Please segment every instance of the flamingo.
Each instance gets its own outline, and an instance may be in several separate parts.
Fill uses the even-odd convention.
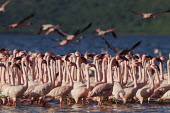
[[[59,25],[46,24],[42,24],[44,25],[41,25],[40,29],[37,33],[37,34],[41,34],[41,32],[47,30],[47,33],[46,31],[45,35],[49,35],[48,34],[56,29],[58,29],[62,27]]]
[[[104,31],[99,28],[97,28],[96,31],[98,34],[97,36],[104,36],[110,34],[112,34],[114,38],[117,38],[117,36],[114,29],[109,29],[105,31]]]
[[[102,105],[102,102],[103,98],[107,98],[112,95],[113,87],[113,81],[111,67],[112,69],[112,64],[114,60],[113,56],[111,59],[111,60],[108,65],[107,79],[107,83],[101,83],[95,86],[90,93],[89,92],[88,98],[95,97],[99,97],[99,103],[97,104]]]
[[[66,38],[64,39],[50,39],[52,40],[59,41],[59,45],[51,47],[53,48],[60,47],[58,46],[63,46],[69,44],[73,42],[73,40],[76,40],[78,36],[79,35],[84,32],[92,26],[92,23],[89,23],[87,26],[80,31],[81,30],[78,30],[72,35],[66,33],[59,29],[55,29],[57,32],[58,33],[62,36]]]
[[[148,104],[150,100],[150,96],[153,94],[154,90],[154,82],[152,76],[151,78],[151,73],[150,73],[148,68],[147,72],[149,76],[150,82],[150,84],[143,87],[137,90],[139,91],[136,92],[136,96],[135,96],[138,100],[139,98],[140,104],[142,104],[144,99],[148,99]]]
[[[6,11],[5,8],[8,3],[9,5],[10,0],[7,1],[0,6],[0,12],[5,12]]]
[[[123,104],[127,104],[126,103],[128,99],[132,99],[135,95],[138,89],[136,77],[135,72],[135,67],[139,66],[138,62],[136,62],[133,58],[132,61],[132,70],[134,81],[134,87],[130,87],[124,88],[120,91],[118,93],[116,96],[118,96],[115,98],[121,98],[123,100]]]
[[[19,22],[17,23],[8,25],[9,28],[17,28],[25,26],[29,26],[33,24],[31,23],[24,24],[24,23],[33,17],[34,17],[34,14],[32,14],[28,16]]]
[[[54,69],[53,60],[51,59],[50,61],[50,55],[48,55],[47,54],[46,59],[47,64],[44,65],[47,70],[48,81],[45,82],[44,72],[43,74],[42,69],[43,71],[41,64],[43,63],[43,59],[40,63],[40,69],[39,69],[41,77],[40,78],[40,83],[35,85],[32,87],[29,86],[29,91],[31,92],[27,92],[30,97],[32,97],[32,99],[31,103],[32,105],[34,101],[36,98],[40,98],[38,100],[39,105],[41,103],[43,96],[49,93],[53,87],[54,85],[54,79],[53,81],[54,75],[54,71],[53,73]]]
[[[149,13],[137,12],[129,9],[131,12],[137,14],[142,15],[142,19],[144,20],[145,19],[156,19],[156,15],[169,13],[170,11],[170,10],[165,11],[161,12]]]
[[[70,82],[69,84],[66,84],[52,89],[46,96],[54,97],[58,97],[60,101],[60,107],[62,107],[62,104],[63,98],[67,96],[71,91],[73,87],[73,82],[69,68],[69,66],[76,66],[76,64],[71,62],[67,61],[67,67],[66,67],[68,74]]]
[[[14,106],[16,106],[17,97],[20,96],[22,96],[25,91],[27,90],[28,85],[27,70],[26,72],[27,68],[25,70],[24,63],[27,63],[26,58],[25,56],[23,59],[22,57],[21,64],[23,73],[24,83],[25,84],[15,85],[8,85],[6,88],[5,93],[4,90],[2,91],[4,95],[4,92],[7,97],[8,95],[8,101],[7,105],[10,105],[10,99],[12,99],[13,105]],[[11,74],[13,74],[10,76],[14,76],[13,73],[14,75],[13,71]],[[11,72],[13,70],[12,68]],[[14,66],[13,64],[12,66]]]
[[[88,68],[94,67],[95,69],[95,65],[93,64],[86,64],[85,67],[86,78],[87,82],[87,86],[85,87],[81,86],[74,88],[71,90],[71,94],[74,99],[77,104],[79,99],[79,98],[83,98],[87,97],[88,93],[90,89],[90,81]]]
[[[168,83],[161,84],[156,90],[155,88],[155,90],[151,97],[154,98],[159,98],[163,96],[169,89],[170,91],[170,68],[169,70],[170,66],[170,58],[167,62],[167,66],[168,76]]]

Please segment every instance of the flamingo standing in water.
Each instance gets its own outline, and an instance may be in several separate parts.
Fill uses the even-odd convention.
[[[90,89],[90,81],[88,68],[93,67],[95,68],[95,65],[93,64],[86,64],[85,67],[85,71],[87,83],[87,87],[80,86],[75,88],[71,90],[71,94],[74,99],[77,104],[79,99],[79,98],[83,98],[87,97],[88,93]]]
[[[95,86],[92,90],[92,92],[91,90],[88,96],[88,98],[95,97],[99,97],[99,103],[97,104],[102,105],[102,102],[103,98],[107,98],[112,95],[113,88],[113,84],[112,69],[112,64],[114,60],[114,57],[112,57],[108,65],[107,76],[107,82],[105,83],[101,83]]]
[[[130,9],[131,12],[137,14],[142,15],[142,19],[156,19],[156,15],[169,13],[170,11],[170,10],[165,11],[161,12],[149,13],[138,12],[131,10]]]
[[[29,26],[33,24],[31,23],[24,24],[24,23],[33,17],[34,17],[34,14],[32,14],[28,16],[19,22],[17,23],[8,25],[9,28],[17,28],[25,26]]]
[[[135,95],[138,89],[137,80],[136,79],[135,70],[136,68],[135,67],[139,66],[138,62],[136,62],[133,58],[132,61],[132,71],[133,75],[132,73],[134,80],[133,79],[134,85],[134,87],[123,88],[121,91],[120,90],[116,96],[118,96],[116,98],[120,97],[123,101],[123,104],[127,104],[126,103],[128,99],[133,99],[133,98]]]
[[[69,68],[71,66],[76,66],[76,64],[69,61],[65,61],[67,62],[67,66],[66,67],[69,78],[69,82],[71,83],[63,85],[52,89],[46,96],[49,96],[55,98],[55,97],[59,98],[60,102],[60,107],[62,107],[62,104],[63,98],[67,96],[71,91],[73,87],[73,82]]]
[[[27,68],[24,67],[24,63],[27,63],[26,58],[25,56],[23,59],[22,57],[21,64],[22,70],[23,72],[24,84],[14,85],[4,85],[6,86],[5,89],[3,87],[2,94],[3,94],[7,96],[8,97],[8,101],[7,105],[10,105],[11,104],[11,100],[9,99],[12,99],[13,105],[14,106],[16,106],[17,97],[20,96],[22,96],[25,91],[27,90],[28,84],[28,80],[27,76],[28,78],[27,72]],[[12,78],[14,79],[14,75],[13,68],[14,64],[12,64],[11,73]]]
[[[167,83],[164,83],[160,85],[157,89],[156,88],[153,94],[152,93],[152,98],[159,98],[163,96],[169,89],[170,91],[170,58],[167,62],[167,67],[168,75],[168,79]]]
[[[9,0],[7,1],[0,6],[0,12],[5,12],[6,10],[5,9],[6,5],[11,1]]]
[[[147,71],[150,81],[150,84],[147,85],[139,89],[138,90],[136,93],[136,98],[139,99],[140,103],[141,104],[142,104],[144,99],[148,99],[148,103],[149,103],[151,95],[153,94],[154,90],[154,82],[152,76],[150,71],[149,73],[149,70],[153,71],[151,69],[153,68],[149,69]]]

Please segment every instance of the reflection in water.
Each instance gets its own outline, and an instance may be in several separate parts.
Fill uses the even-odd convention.
[[[52,113],[69,112],[69,113],[76,112],[82,112],[80,113],[87,112],[91,113],[93,112],[97,113],[98,112],[102,113],[109,112],[145,112],[170,112],[170,104],[169,104],[166,102],[151,102],[150,104],[146,103],[142,104],[143,105],[137,104],[129,103],[125,105],[119,104],[114,104],[104,105],[100,106],[96,104],[92,104],[88,105],[88,104],[83,105],[79,104],[66,105],[66,104],[61,108],[60,109],[60,105],[53,102],[50,102],[47,107],[41,107],[36,105],[32,105],[25,103],[19,103],[18,106],[20,107],[2,106],[0,108],[0,112],[7,113],[16,113],[20,112],[25,113],[40,113],[38,112],[45,113]]]

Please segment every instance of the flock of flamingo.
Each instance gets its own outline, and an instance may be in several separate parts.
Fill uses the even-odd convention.
[[[90,53],[86,52],[84,55],[78,52],[67,54],[69,55],[55,55],[49,51],[44,54],[38,53],[29,53],[25,51],[19,49],[15,49],[11,55],[8,49],[0,49],[0,73],[1,71],[0,80],[0,91],[1,104],[11,105],[15,106],[18,99],[21,103],[26,101],[32,104],[36,101],[43,106],[44,106],[49,102],[56,99],[60,101],[60,106],[62,106],[63,100],[74,100],[75,103],[79,103],[82,102],[82,104],[86,102],[97,101],[100,106],[103,102],[111,100],[115,100],[116,104],[121,101],[125,104],[129,101],[140,101],[141,105],[143,103],[144,99],[148,99],[148,103],[151,98],[161,100],[165,100],[170,99],[170,59],[163,57],[158,58],[147,55],[132,54],[120,55],[113,57],[107,53],[99,54]],[[164,73],[163,67],[167,67],[167,74]],[[167,62],[167,65],[163,65],[163,62]]]
[[[141,41],[137,43],[129,49],[121,51],[111,45],[102,37],[108,47],[114,50],[116,54],[114,57],[107,53],[98,54],[86,52],[84,55],[78,52],[72,53],[65,55],[56,55],[51,52],[46,52],[45,54],[28,52],[20,49],[14,49],[12,55],[9,49],[4,48],[0,49],[0,103],[3,105],[12,106],[16,106],[17,102],[29,102],[31,105],[36,103],[44,106],[52,100],[59,100],[60,105],[62,108],[63,103],[90,104],[96,101],[100,105],[105,104],[105,102],[112,102],[116,104],[121,103],[125,104],[131,101],[136,103],[139,101],[141,105],[146,98],[149,104],[151,98],[159,101],[164,100],[170,100],[170,59],[162,56],[160,57],[155,57],[148,55],[132,54],[131,51],[141,44]],[[61,25],[43,24],[37,34],[41,34],[43,30],[46,31],[45,35],[48,35],[50,32],[55,31],[66,39],[53,39],[60,42],[59,45],[53,47],[53,48],[71,43],[80,39],[75,38],[92,26],[90,22],[86,27],[81,30],[76,31],[73,35],[67,34],[60,29]],[[23,26],[32,25],[31,23],[24,24],[24,22],[35,16],[32,14],[17,23],[9,25],[10,28],[15,28]],[[169,13],[170,11],[155,13],[141,13],[130,10],[131,12],[143,15],[143,19],[154,18],[158,14]],[[103,36],[111,33],[116,38],[117,36],[114,31],[114,29],[103,31],[99,28],[97,28],[98,36]],[[6,1],[0,8],[0,12],[5,12],[5,7],[10,1]],[[164,69],[166,69],[167,73],[166,74]]]

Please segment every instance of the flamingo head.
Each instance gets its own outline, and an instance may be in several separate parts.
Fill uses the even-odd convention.
[[[77,66],[76,63],[72,62],[69,61],[68,64],[68,66],[74,66],[77,70]]]
[[[102,30],[99,28],[96,29],[97,33],[98,32]]]
[[[0,12],[6,12],[5,9],[1,9]]]
[[[94,64],[87,64],[87,65],[90,69],[92,67],[96,69],[96,65]]]

